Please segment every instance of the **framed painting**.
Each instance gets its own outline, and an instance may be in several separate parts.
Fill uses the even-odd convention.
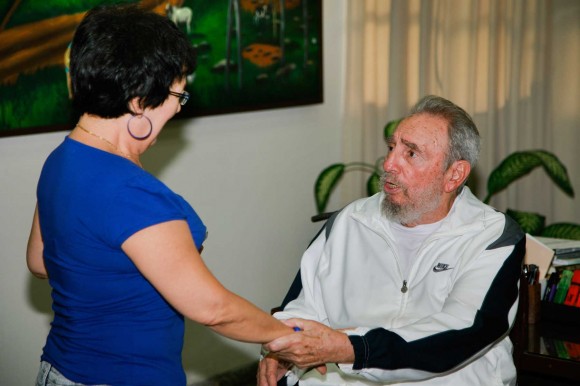
[[[323,103],[322,28],[322,0],[178,0],[106,1],[88,0],[80,1],[58,0],[39,2],[31,0],[10,1],[0,0],[0,137],[72,129],[77,118],[72,108],[71,97],[67,83],[66,52],[75,30],[87,10],[99,4],[120,3],[134,3],[170,18],[186,35],[197,52],[197,70],[188,79],[187,89],[192,99],[175,118],[183,118]]]

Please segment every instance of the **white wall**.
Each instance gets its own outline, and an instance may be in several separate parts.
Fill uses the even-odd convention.
[[[208,227],[209,233],[203,256],[211,270],[230,289],[267,310],[281,301],[297,269],[301,253],[320,225],[310,223],[310,217],[315,213],[313,186],[317,173],[324,167],[340,158],[341,124],[344,62],[345,0],[324,0],[323,40],[324,58],[324,104],[309,106],[175,121],[169,123],[155,146],[144,157],[144,165],[194,206]],[[0,385],[32,385],[38,368],[39,359],[52,317],[50,306],[50,289],[46,282],[32,277],[26,269],[25,260],[26,243],[35,201],[35,188],[42,164],[51,150],[59,144],[67,132],[0,138]],[[190,383],[249,363],[257,359],[258,346],[226,341],[205,328],[187,323],[184,362]]]

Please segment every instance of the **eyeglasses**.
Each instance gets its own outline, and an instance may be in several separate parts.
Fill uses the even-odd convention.
[[[190,97],[190,94],[186,91],[185,91],[182,93],[175,92],[173,91],[169,91],[169,94],[175,96],[179,98],[179,102],[181,106],[184,106],[188,101]]]

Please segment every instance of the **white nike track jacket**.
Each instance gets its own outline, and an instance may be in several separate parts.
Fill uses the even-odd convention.
[[[274,316],[280,319],[296,317],[315,320],[337,329],[347,329],[355,351],[355,364],[328,365],[328,372],[324,377],[313,370],[301,376],[299,386],[326,385],[391,385],[402,383],[406,385],[515,385],[516,375],[512,357],[512,345],[507,335],[516,315],[519,279],[525,248],[525,235],[513,220],[481,202],[465,187],[439,229],[422,244],[407,277],[402,275],[395,245],[406,241],[393,239],[389,222],[382,218],[380,209],[383,193],[355,201],[340,211],[332,223],[331,232],[321,232],[304,254],[300,270],[302,288],[297,298]]]

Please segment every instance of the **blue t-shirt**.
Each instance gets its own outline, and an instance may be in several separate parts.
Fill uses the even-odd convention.
[[[181,359],[184,330],[183,316],[169,305],[150,283],[145,279],[121,248],[122,243],[136,232],[152,225],[178,219],[186,220],[192,233],[196,246],[200,248],[206,233],[206,228],[191,206],[156,178],[126,159],[83,144],[67,137],[49,156],[42,170],[37,190],[40,225],[44,244],[44,258],[52,291],[54,318],[41,359],[53,364],[65,377],[77,382],[92,384],[125,385],[185,385],[186,381]]]

